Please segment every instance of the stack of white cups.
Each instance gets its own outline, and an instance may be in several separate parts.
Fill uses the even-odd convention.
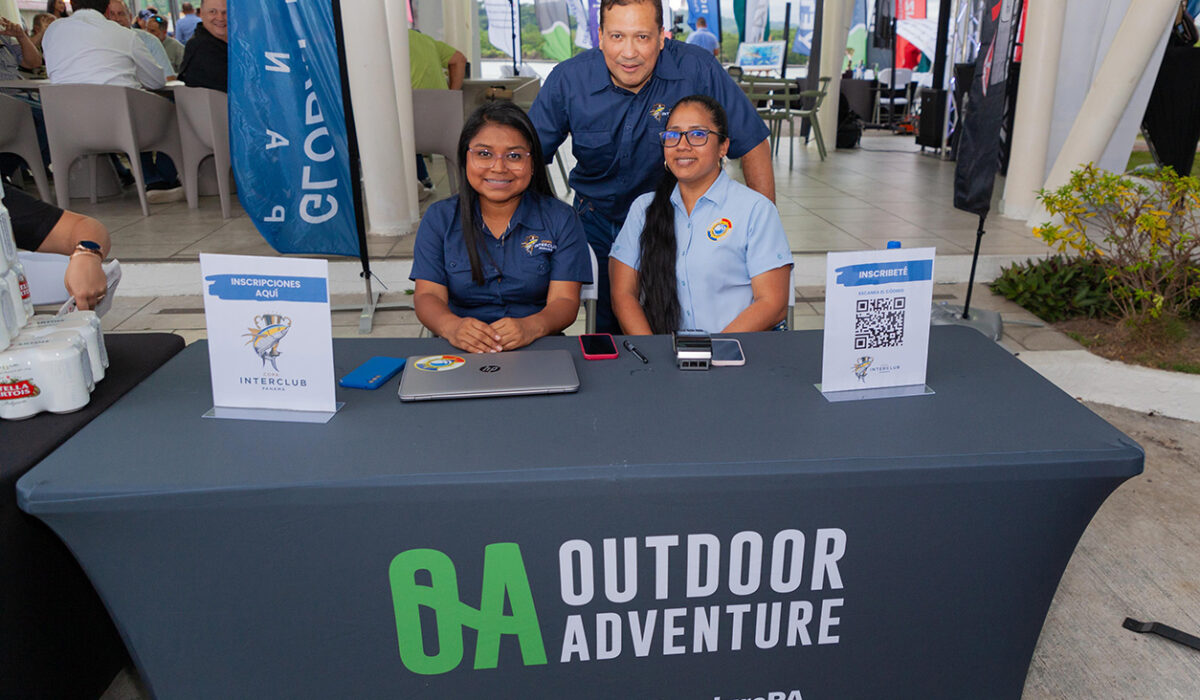
[[[92,311],[76,311],[64,316],[34,316],[27,285],[18,259],[8,212],[0,201],[0,419],[25,419],[41,412],[68,413],[87,405],[96,381],[103,379],[108,363],[99,317]]]

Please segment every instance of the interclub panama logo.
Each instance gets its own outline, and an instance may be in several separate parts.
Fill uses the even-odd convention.
[[[250,337],[246,344],[252,344],[254,351],[260,358],[264,367],[269,360],[274,370],[278,371],[276,360],[282,353],[277,348],[292,326],[291,318],[275,314],[263,314],[254,317],[254,327],[248,328],[249,332],[243,335]]]
[[[650,116],[660,123],[669,115],[669,111],[665,104],[657,103],[650,108]]]
[[[435,355],[420,358],[413,364],[418,370],[438,372],[453,370],[465,365],[465,359],[459,356],[453,355]]]
[[[479,371],[485,373],[492,373],[500,371],[501,367],[498,365],[485,365],[481,367],[480,366]]]
[[[865,383],[865,377],[869,368],[873,362],[873,358],[870,356],[864,356],[857,359],[853,367],[853,372],[860,382]]]
[[[712,224],[708,230],[707,235],[710,240],[714,241],[718,241],[732,230],[732,222],[726,218],[722,218]]]
[[[26,380],[17,380],[10,377],[5,377],[0,383],[0,400],[12,400],[36,397],[41,393],[39,388],[33,382]]]
[[[534,247],[538,242],[540,240],[536,234],[530,234],[527,238],[522,241],[521,246],[529,255],[533,255]]]

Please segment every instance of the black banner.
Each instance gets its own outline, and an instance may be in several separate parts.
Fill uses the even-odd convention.
[[[1009,84],[1009,75],[1022,7],[1022,0],[988,0],[981,22],[981,39],[974,77],[964,109],[955,177],[954,207],[984,216],[989,212],[996,173],[999,167],[1000,134]]]

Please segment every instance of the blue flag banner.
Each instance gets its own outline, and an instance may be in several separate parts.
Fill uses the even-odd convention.
[[[798,54],[807,56],[811,55],[816,16],[816,0],[798,0],[797,17],[792,51]]]
[[[280,253],[360,255],[349,166],[349,154],[332,9],[329,0],[231,2],[229,49],[229,91],[232,96],[229,113],[232,160],[242,206],[268,243]]]
[[[696,28],[696,19],[703,16],[706,20],[708,30],[719,37],[720,17],[719,0],[688,0],[688,24],[693,32]]]
[[[850,287],[870,285],[879,285],[932,280],[933,260],[912,260],[895,262],[861,264],[837,268],[836,273],[836,283],[841,286]]]
[[[226,274],[206,275],[205,280],[209,283],[208,294],[223,300],[274,300],[292,302],[305,302],[328,303],[327,279],[316,277],[293,277],[258,275]]]

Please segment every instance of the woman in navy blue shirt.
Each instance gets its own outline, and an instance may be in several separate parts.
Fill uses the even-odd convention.
[[[591,265],[585,234],[573,209],[553,196],[537,134],[527,115],[513,103],[498,101],[483,105],[466,120],[458,145],[460,194],[431,205],[422,219],[415,244],[411,277],[415,282],[414,308],[421,323],[456,347],[469,352],[496,352],[520,348],[543,336],[560,332],[577,318],[582,283],[591,283]]]

